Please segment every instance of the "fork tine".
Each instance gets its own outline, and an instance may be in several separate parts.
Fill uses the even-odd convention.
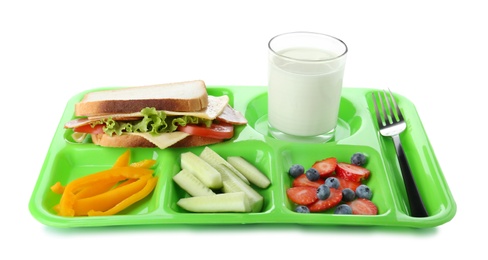
[[[384,124],[381,116],[380,113],[377,102],[376,98],[375,93],[372,93],[372,97],[374,105],[376,116],[378,123],[378,124],[380,127],[384,126]]]
[[[390,99],[387,95],[386,91],[384,90],[383,89],[383,94],[387,108],[388,108],[388,112],[387,113],[385,105],[384,108],[385,117],[387,117],[390,124],[392,124],[396,122],[397,120],[395,116],[395,114],[392,107],[390,103]]]
[[[383,93],[383,97],[379,91],[378,95],[382,110],[384,119],[385,125],[388,125],[392,123],[392,120],[390,119],[390,115],[386,109],[385,105],[383,101],[383,98],[384,98],[385,101],[389,109],[390,107],[389,102],[387,98],[385,93]]]
[[[401,112],[397,103],[396,102],[396,101],[390,89],[387,90],[389,91],[392,102],[394,105],[399,121],[403,121],[404,120]]]
[[[388,93],[386,90],[380,91],[376,93],[372,93],[372,97],[378,123],[381,127],[397,123],[403,121],[403,116],[390,89],[388,89]]]

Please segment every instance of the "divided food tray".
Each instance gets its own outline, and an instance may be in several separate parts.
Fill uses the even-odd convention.
[[[57,227],[81,227],[164,224],[274,224],[377,226],[427,228],[441,225],[451,220],[456,212],[456,205],[413,103],[401,95],[394,94],[409,126],[401,137],[411,168],[429,215],[425,218],[417,218],[409,216],[408,202],[394,148],[391,138],[382,138],[378,133],[371,94],[376,89],[356,88],[343,88],[338,124],[335,138],[327,143],[311,144],[288,142],[275,139],[268,134],[267,123],[267,88],[260,86],[207,86],[209,95],[228,95],[232,106],[242,113],[248,120],[248,125],[236,127],[234,139],[209,146],[224,158],[230,156],[242,156],[268,176],[272,184],[266,189],[256,189],[264,198],[263,211],[256,213],[195,213],[187,212],[176,205],[177,200],[188,195],[171,180],[180,169],[180,155],[184,152],[191,151],[198,155],[204,147],[162,149],[154,148],[131,148],[131,162],[146,159],[156,159],[155,173],[159,178],[157,185],[150,195],[116,215],[91,217],[60,217],[53,209],[61,197],[49,189],[57,180],[63,184],[85,175],[110,168],[118,157],[129,148],[109,148],[97,146],[91,143],[73,143],[68,132],[63,128],[64,123],[74,118],[74,105],[88,92],[107,88],[89,90],[74,96],[69,100],[53,138],[29,202],[29,209],[34,218],[45,225]],[[287,173],[290,166],[297,163],[310,167],[315,161],[328,157],[335,157],[340,161],[348,162],[354,152],[364,152],[368,157],[367,168],[372,172],[366,183],[373,191],[372,201],[378,206],[378,215],[337,215],[331,210],[321,213],[294,213],[294,204],[286,197],[286,189],[291,186],[293,180]]]

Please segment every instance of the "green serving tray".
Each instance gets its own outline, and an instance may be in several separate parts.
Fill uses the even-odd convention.
[[[137,225],[192,224],[280,224],[376,226],[427,228],[441,225],[451,220],[456,212],[456,205],[414,105],[406,98],[394,93],[407,121],[408,127],[401,137],[414,176],[430,217],[418,218],[409,216],[407,199],[392,140],[379,135],[371,98],[372,89],[358,88],[343,88],[339,119],[335,138],[327,143],[317,144],[296,143],[277,140],[269,135],[267,129],[267,88],[260,86],[208,86],[208,93],[215,96],[228,95],[232,106],[244,114],[248,121],[247,125],[237,127],[235,135],[231,140],[209,146],[222,156],[242,156],[253,164],[270,178],[272,185],[265,189],[256,189],[264,198],[263,211],[258,213],[195,213],[187,212],[176,205],[177,200],[188,195],[171,180],[180,169],[180,154],[189,150],[199,155],[204,147],[162,149],[154,148],[131,148],[131,160],[156,159],[155,173],[159,179],[154,191],[147,197],[114,216],[84,217],[58,217],[52,207],[60,201],[60,196],[49,189],[57,180],[64,184],[79,177],[109,168],[127,148],[103,148],[90,143],[71,143],[69,131],[63,129],[64,123],[74,118],[74,106],[88,92],[107,88],[94,89],[80,93],[69,100],[54,136],[29,202],[29,209],[34,218],[45,225],[57,227],[81,227]],[[373,191],[372,201],[379,207],[378,215],[371,216],[349,215],[334,215],[332,209],[326,212],[305,214],[294,212],[294,204],[286,197],[286,190],[293,181],[287,172],[291,165],[298,163],[308,167],[318,160],[328,157],[335,157],[340,161],[348,162],[354,152],[362,152],[368,155],[367,168],[372,172],[366,183]]]

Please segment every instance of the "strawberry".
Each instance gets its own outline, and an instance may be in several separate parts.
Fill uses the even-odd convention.
[[[336,206],[341,202],[342,198],[342,194],[341,190],[333,188],[330,188],[330,195],[327,199],[323,200],[318,200],[309,206],[310,213],[311,212],[321,212],[327,210]]]
[[[303,186],[301,187],[294,187],[288,188],[286,192],[289,199],[295,203],[301,205],[308,205],[313,203],[318,200],[316,193],[317,193],[317,189],[312,187]]]
[[[358,215],[377,215],[378,211],[378,209],[376,205],[371,201],[367,199],[361,198],[359,198],[347,203],[352,209],[352,213]]]
[[[360,182],[352,181],[345,179],[342,177],[337,177],[337,180],[338,178],[340,184],[339,188],[342,189],[349,188],[354,191],[356,191],[356,188],[362,183]]]
[[[319,172],[320,176],[320,177],[325,178],[333,174],[336,168],[337,164],[337,159],[333,157],[331,157],[318,161],[316,161],[312,166],[312,168],[314,168]]]
[[[370,174],[369,170],[361,166],[360,166],[342,162],[337,164],[336,171],[337,176],[343,178],[347,180],[356,182],[360,182],[363,180],[368,178]]]
[[[301,187],[303,186],[317,188],[322,184],[323,184],[326,182],[322,179],[320,179],[316,181],[310,181],[305,174],[303,174],[293,180],[292,187]]]

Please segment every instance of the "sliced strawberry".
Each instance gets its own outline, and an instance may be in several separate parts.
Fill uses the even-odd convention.
[[[316,181],[311,181],[307,178],[305,174],[303,174],[293,180],[292,186],[295,187],[304,187],[302,186],[309,187],[318,188],[320,185],[325,183],[325,181],[324,179],[320,179]]]
[[[352,213],[358,215],[377,215],[378,211],[378,209],[376,205],[371,201],[367,199],[361,198],[359,198],[347,203],[352,209]]]
[[[360,184],[361,186],[361,182],[352,181],[345,179],[342,177],[337,176],[337,180],[338,179],[340,183],[340,187],[338,188],[342,189],[349,188],[353,190],[354,191],[356,191],[356,189]]]
[[[316,188],[303,186],[304,187],[294,187],[288,188],[286,192],[289,199],[295,203],[301,205],[308,205],[313,203],[318,200],[316,193],[317,193],[317,189]]]
[[[312,168],[315,168],[319,173],[322,178],[325,178],[333,174],[336,168],[337,164],[337,159],[333,157],[331,157],[318,161],[316,161],[312,166]]]
[[[347,180],[358,182],[360,182],[363,180],[368,178],[370,174],[369,170],[361,166],[360,166],[342,162],[337,164],[336,171],[337,176]]]
[[[312,204],[308,206],[310,210],[310,212],[321,212],[327,210],[336,206],[341,202],[342,198],[342,194],[341,190],[333,188],[330,188],[330,195],[327,199],[323,200],[318,200]]]

